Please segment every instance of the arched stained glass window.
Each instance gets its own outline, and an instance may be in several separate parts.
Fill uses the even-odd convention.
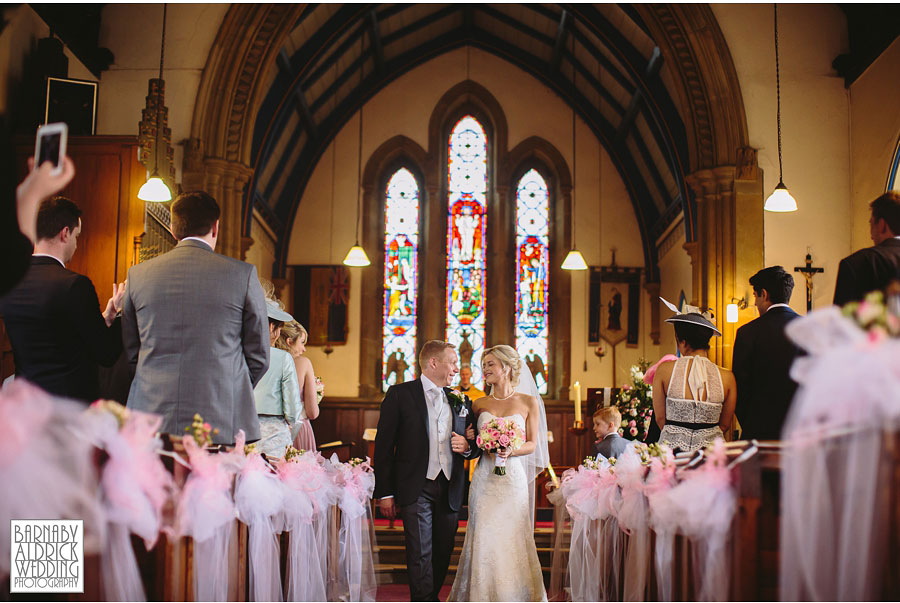
[[[386,187],[385,224],[384,289],[383,314],[382,386],[385,390],[391,385],[413,379],[415,375],[416,351],[417,273],[417,257],[419,237],[419,186],[414,176],[407,168],[400,168],[391,176]]]
[[[482,382],[480,362],[481,353],[484,348],[486,295],[487,137],[484,129],[474,116],[468,115],[459,120],[450,134],[448,149],[448,201],[446,339],[457,346],[461,364],[470,363],[473,372],[472,383],[477,386]]]
[[[516,197],[516,302],[515,329],[516,349],[531,370],[541,394],[548,394],[549,356],[548,352],[549,284],[549,192],[545,180],[535,169],[531,169],[518,181]]]

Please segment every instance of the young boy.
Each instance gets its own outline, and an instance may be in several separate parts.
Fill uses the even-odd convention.
[[[615,406],[598,409],[593,415],[593,427],[597,440],[593,448],[594,453],[609,458],[616,458],[627,450],[628,442],[617,433],[621,423],[621,414]]]

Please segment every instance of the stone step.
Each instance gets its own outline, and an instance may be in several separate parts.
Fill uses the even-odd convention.
[[[378,584],[406,584],[408,579],[405,561],[405,541],[402,527],[376,526],[375,533],[377,546],[378,562],[375,568]],[[549,583],[549,578],[552,564],[553,542],[553,528],[536,528],[534,535],[539,559],[544,575],[545,583]],[[467,526],[460,526],[457,533],[447,578],[444,584],[452,584],[464,541]]]

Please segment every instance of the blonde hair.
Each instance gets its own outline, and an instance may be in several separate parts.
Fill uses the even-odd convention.
[[[279,338],[275,341],[275,347],[282,350],[290,352],[292,342],[296,342],[301,336],[305,336],[308,342],[308,332],[300,323],[295,320],[283,324]]]
[[[424,344],[419,353],[419,364],[421,369],[424,370],[429,359],[434,358],[443,353],[444,350],[456,347],[452,343],[440,340],[430,340]]]
[[[500,362],[502,366],[510,368],[510,384],[514,387],[518,386],[522,365],[522,361],[517,351],[509,345],[502,344],[486,349],[482,354],[482,362],[488,354],[493,355]]]
[[[266,300],[271,300],[280,302],[275,295],[275,287],[273,282],[263,277],[259,277],[259,281],[263,290],[264,295]]]
[[[594,412],[593,418],[600,418],[603,423],[614,423],[617,429],[620,427],[622,419],[621,414],[617,407],[613,406],[601,408]]]

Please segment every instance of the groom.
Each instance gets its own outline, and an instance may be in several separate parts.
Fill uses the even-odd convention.
[[[456,352],[452,343],[434,340],[424,344],[419,355],[421,378],[391,386],[382,402],[376,437],[374,465],[376,482],[374,495],[383,514],[390,519],[397,515],[403,519],[411,601],[436,601],[447,572],[458,526],[458,512],[463,502],[465,480],[464,459],[477,457],[482,452],[462,435],[474,422],[471,400],[452,393],[448,387],[458,372]]]

